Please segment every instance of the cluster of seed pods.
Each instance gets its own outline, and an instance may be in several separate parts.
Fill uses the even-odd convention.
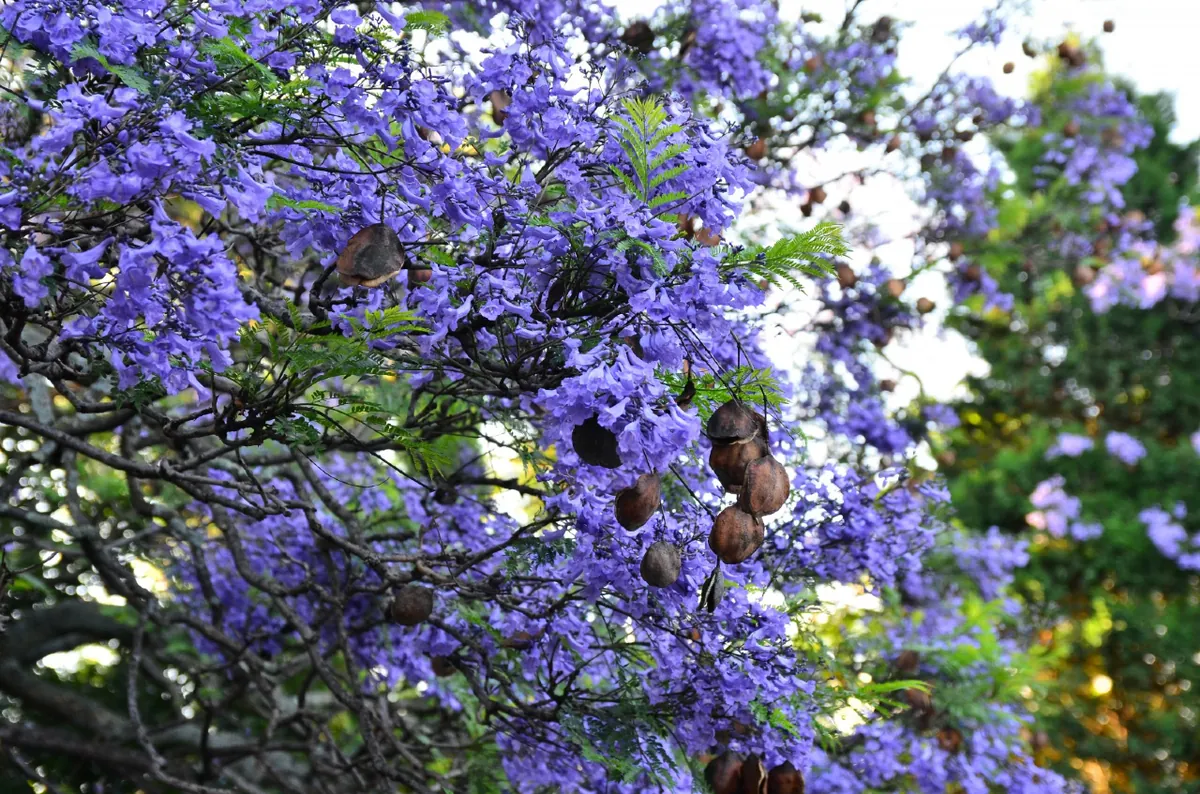
[[[803,794],[805,787],[803,776],[789,761],[767,770],[759,755],[751,754],[744,758],[738,753],[726,751],[712,760],[705,769],[705,778],[713,794]]]
[[[790,493],[790,481],[782,464],[770,454],[768,429],[765,417],[736,399],[720,406],[708,420],[706,432],[713,445],[709,460],[710,466],[727,492],[738,497],[737,502],[721,511],[715,519],[709,538],[710,549],[726,564],[737,564],[747,559],[757,551],[764,541],[763,517],[776,512],[783,507]]]

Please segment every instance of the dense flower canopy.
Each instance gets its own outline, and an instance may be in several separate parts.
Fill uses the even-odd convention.
[[[1037,139],[1040,177],[1103,209],[1112,259],[1089,291],[1095,306],[1197,295],[1190,236],[1159,285],[1132,265],[1153,243],[1122,210],[1119,190],[1148,134],[1122,93],[1068,58],[1063,68],[1090,87],[1046,109],[999,95],[987,81],[949,72],[925,94],[905,99],[894,63],[902,27],[887,19],[784,19],[767,0],[673,0],[634,20],[596,2],[294,3],[18,0],[0,9],[8,61],[0,183],[0,368],[5,400],[5,549],[57,569],[19,601],[8,639],[28,636],[25,664],[0,665],[0,689],[19,703],[0,740],[34,756],[66,747],[90,764],[82,780],[220,791],[688,791],[712,757],[730,750],[770,771],[803,770],[812,791],[925,790],[1060,792],[1069,784],[1032,762],[1010,672],[1027,653],[1012,637],[1024,617],[1003,591],[1026,546],[995,532],[968,541],[949,525],[946,490],[915,456],[957,417],[925,397],[893,413],[880,364],[885,346],[926,323],[934,303],[906,289],[906,275],[936,266],[963,313],[1010,312],[1014,303],[969,248],[996,227],[1003,163],[982,136]],[[900,162],[921,215],[914,262],[850,264],[848,242],[869,253],[878,232],[826,198],[846,184],[812,185],[802,159],[848,144]],[[721,478],[720,456],[757,447],[783,464],[789,501],[761,523],[754,554],[721,563],[709,534],[746,480]],[[43,658],[38,625],[80,639],[117,639],[130,675],[118,707],[51,690],[24,667]],[[803,359],[788,369],[768,356],[764,317],[805,292]],[[1094,536],[1058,480],[1035,493],[1036,520],[1057,535]],[[762,196],[795,203],[811,222],[755,240],[735,226]],[[730,445],[706,422],[729,402],[757,411],[762,425]],[[1190,565],[1172,515],[1156,508],[1144,519],[1164,553]],[[646,474],[661,492],[642,522],[621,521],[619,502]],[[868,617],[828,605],[831,587],[879,596]],[[963,48],[995,45],[1004,21],[994,15],[963,31]],[[664,541],[676,556],[675,575],[656,587],[645,563]],[[1137,438],[1110,432],[1104,448],[1132,466],[1141,455]],[[1091,447],[1063,435],[1058,454],[1077,457]],[[1092,239],[1063,234],[1064,258]]]

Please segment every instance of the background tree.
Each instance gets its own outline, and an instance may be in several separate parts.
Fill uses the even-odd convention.
[[[1189,636],[1200,594],[1195,566],[1170,559],[1157,535],[1188,523],[1174,509],[1196,508],[1192,483],[1200,476],[1200,460],[1189,438],[1200,426],[1193,214],[1179,203],[1195,193],[1197,142],[1180,147],[1167,139],[1174,117],[1168,96],[1138,96],[1124,85],[1102,101],[1097,92],[1096,52],[1086,54],[1091,67],[1078,68],[1058,55],[1038,81],[1034,96],[1044,123],[1000,144],[1016,177],[1000,201],[998,235],[969,242],[963,267],[981,268],[1016,300],[1011,313],[964,313],[955,322],[990,366],[987,376],[969,379],[970,398],[958,407],[963,425],[951,435],[943,456],[959,516],[967,526],[997,525],[1004,533],[1033,534],[1031,562],[1020,574],[1018,589],[1032,610],[1062,617],[1042,641],[1066,653],[1053,669],[1050,693],[1038,708],[1049,743],[1042,755],[1061,770],[1080,769],[1097,791],[1195,791],[1200,784],[1194,721],[1200,703],[1191,685],[1198,661]],[[1124,136],[1136,110],[1150,139],[1130,152],[1131,164],[1112,160],[1091,170],[1075,171],[1078,160],[1055,156],[1059,146],[1072,158]]]

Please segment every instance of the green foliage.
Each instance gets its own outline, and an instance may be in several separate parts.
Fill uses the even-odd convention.
[[[152,87],[150,81],[136,69],[128,66],[113,64],[101,53],[93,39],[89,38],[76,44],[71,52],[75,60],[94,59],[105,69],[116,76],[126,85],[143,94],[150,94]]]
[[[720,378],[710,373],[684,376],[678,372],[662,369],[658,369],[657,376],[672,392],[683,392],[686,388],[695,389],[690,400],[697,409],[701,420],[705,421],[719,405],[737,397],[750,404],[764,405],[770,408],[778,408],[786,403],[777,380],[770,368],[758,368],[742,366],[722,374]]]
[[[804,287],[800,274],[812,277],[824,277],[834,273],[833,258],[849,253],[849,248],[842,235],[840,226],[830,221],[822,221],[811,229],[782,239],[770,246],[728,250],[721,267],[728,272],[740,272],[757,281],[766,281],[776,287],[789,285],[803,291]]]

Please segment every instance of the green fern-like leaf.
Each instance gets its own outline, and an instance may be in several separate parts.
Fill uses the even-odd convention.
[[[823,221],[810,230],[781,239],[769,247],[755,247],[730,251],[726,254],[722,268],[728,272],[740,271],[756,280],[765,280],[775,287],[789,284],[800,290],[805,289],[800,274],[815,277],[827,276],[835,272],[831,259],[847,254],[849,249],[842,236],[840,226],[830,221]]]

